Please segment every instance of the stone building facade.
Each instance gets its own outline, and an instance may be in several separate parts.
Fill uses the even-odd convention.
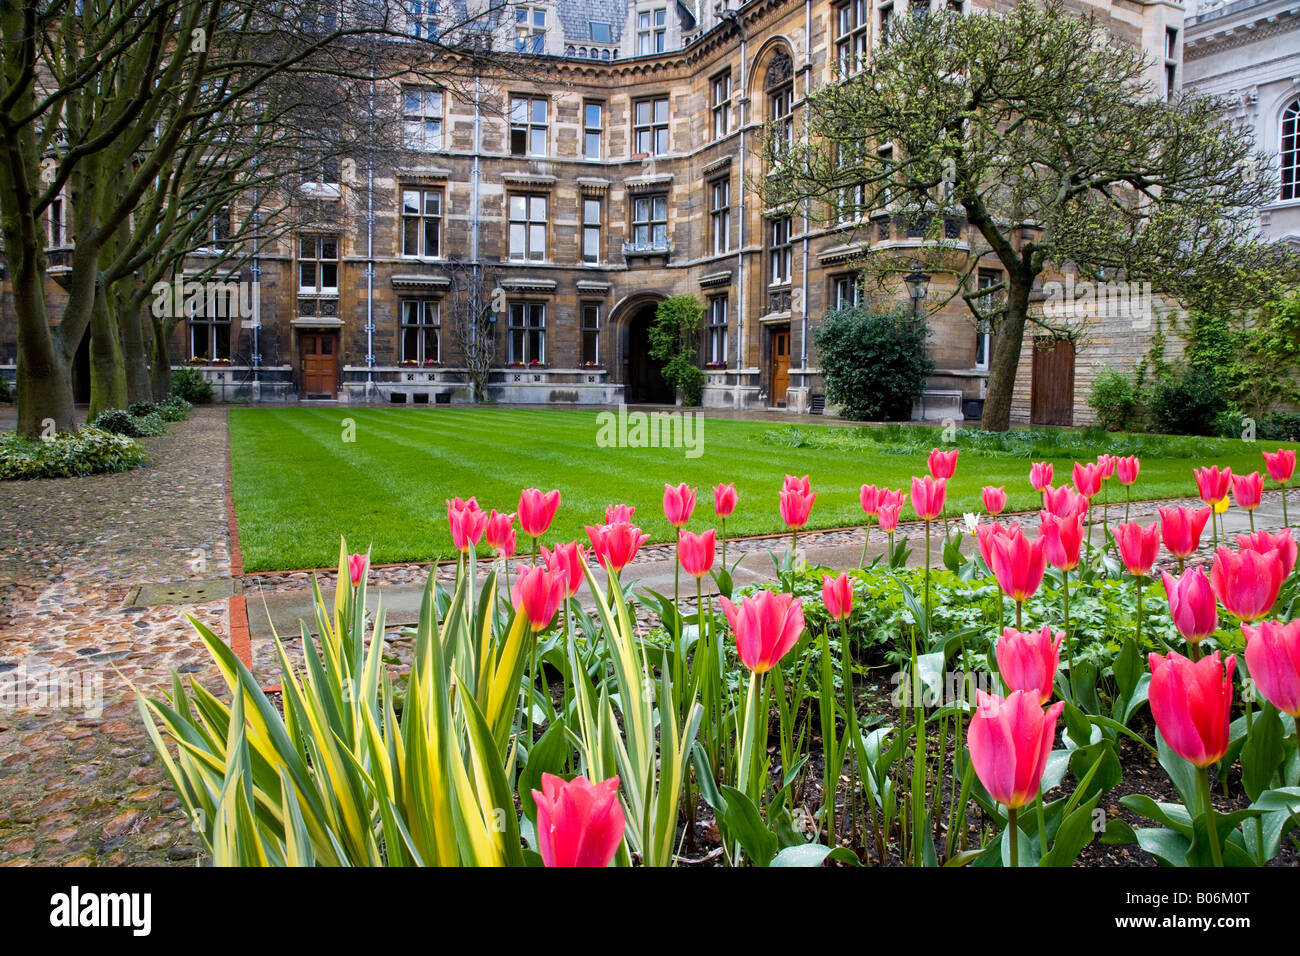
[[[1270,155],[1279,186],[1275,200],[1260,210],[1260,232],[1267,237],[1300,246],[1300,5],[1291,0],[1189,0],[1185,27],[1183,88],[1190,94],[1223,97],[1234,117],[1246,121],[1254,130],[1257,147]]]
[[[794,136],[808,91],[833,82],[839,58],[871,51],[888,19],[935,3],[972,15],[1009,6],[1002,0],[726,0],[554,0],[477,10],[453,3],[408,2],[411,30],[437,30],[440,16],[479,18],[494,45],[526,53],[533,69],[462,74],[453,88],[401,83],[386,92],[401,99],[404,147],[400,164],[371,171],[345,160],[335,179],[312,185],[318,225],[268,244],[230,280],[256,284],[257,322],[180,323],[172,349],[176,365],[196,365],[217,387],[218,397],[434,404],[469,400],[465,363],[451,328],[451,289],[466,275],[493,304],[495,363],[488,390],[495,400],[559,405],[674,401],[648,355],[647,330],[657,304],[669,295],[690,293],[706,306],[701,351],[707,407],[820,411],[823,397],[812,333],[825,310],[857,297],[855,260],[865,246],[889,249],[909,260],[923,241],[882,211],[836,228],[766,217],[753,184],[763,173],[759,138],[772,123],[788,123]],[[935,371],[916,417],[978,417],[991,347],[959,300],[928,312]],[[1161,55],[1170,25],[1182,25],[1182,6],[1165,0],[1079,0],[1072,8],[1098,16],[1121,38]],[[1016,408],[1028,420],[1033,402],[1028,395]],[[964,223],[954,223],[949,238],[963,239]],[[944,298],[937,278],[928,303]]]

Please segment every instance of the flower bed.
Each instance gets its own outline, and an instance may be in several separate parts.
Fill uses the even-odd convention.
[[[736,588],[726,558],[725,522],[743,503],[728,484],[713,489],[717,529],[686,530],[698,508],[694,487],[666,485],[662,513],[677,532],[678,579],[672,595],[637,588],[624,573],[646,541],[630,506],[611,506],[581,541],[539,547],[561,507],[560,493],[525,489],[515,513],[484,512],[473,498],[447,501],[448,528],[461,560],[450,588],[429,579],[405,684],[385,679],[383,625],[365,612],[369,557],[340,551],[336,595],[318,599],[318,640],[303,669],[282,653],[283,714],[215,634],[198,629],[228,679],[228,704],[196,689],[144,707],[179,797],[217,864],[750,865],[1056,866],[1105,861],[1116,846],[1173,865],[1264,865],[1280,857],[1293,861],[1300,815],[1300,622],[1294,622],[1297,545],[1289,529],[1222,538],[1216,517],[1234,502],[1254,518],[1264,478],[1208,467],[1195,475],[1204,507],[1162,509],[1158,523],[1119,522],[1091,546],[1092,499],[1111,480],[1128,489],[1140,478],[1136,456],[1076,464],[1071,483],[1054,486],[1051,465],[1035,462],[1030,477],[1043,502],[1038,531],[998,520],[1005,488],[985,488],[988,514],[966,516],[977,546],[969,557],[941,515],[958,454],[936,450],[908,490],[862,486],[861,509],[888,547],[872,565],[838,572],[801,565],[798,537],[818,499],[810,478],[786,476],[778,507],[791,539],[768,584]],[[894,538],[904,504],[924,523],[924,565],[907,568],[909,545]],[[534,560],[515,572],[479,569],[477,554],[511,558],[518,547]],[[1209,526],[1217,547],[1210,572],[1186,566]],[[1265,454],[1273,481],[1290,484],[1294,453]],[[1178,574],[1152,575],[1162,548],[1178,562]],[[654,609],[655,627],[636,627],[636,605]],[[162,735],[188,743],[175,756]],[[1147,780],[1154,759],[1168,780]]]

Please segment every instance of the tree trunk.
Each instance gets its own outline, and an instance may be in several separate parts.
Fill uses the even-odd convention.
[[[172,328],[171,321],[166,318],[151,317],[150,377],[153,401],[162,401],[169,397],[171,390],[171,362],[169,352],[169,344]]]
[[[18,319],[18,344],[16,394],[18,414],[18,433],[31,438],[50,434],[51,427],[56,432],[75,432],[77,427],[69,361],[60,337],[53,333],[48,324],[41,272],[32,256],[16,254],[10,259],[14,270],[11,287]]]
[[[97,279],[91,315],[90,367],[91,391],[87,421],[91,420],[101,412],[109,409],[124,408],[128,405],[125,362],[117,324],[108,300],[108,292],[101,279]]]
[[[126,395],[128,402],[150,401],[152,392],[149,367],[149,352],[146,342],[145,320],[141,300],[133,293],[116,297],[120,338],[125,360]]]
[[[1027,320],[1031,282],[1018,281],[1013,278],[1008,284],[1006,315],[998,325],[993,341],[993,350],[981,424],[982,428],[989,431],[1007,431],[1010,426],[1011,405]]]

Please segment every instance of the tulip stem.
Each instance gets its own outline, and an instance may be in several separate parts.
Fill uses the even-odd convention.
[[[1282,506],[1284,522],[1285,527],[1290,528],[1289,519],[1287,509],[1287,491],[1288,483],[1283,483],[1281,491]]]
[[[721,544],[722,566],[724,572],[727,568],[726,557],[727,538],[725,528],[725,518],[721,518],[721,525],[722,539]]]
[[[1066,685],[1071,691],[1070,696],[1073,700],[1073,681],[1075,676],[1073,650],[1073,640],[1071,635],[1069,601],[1069,569],[1063,569],[1063,593],[1065,641],[1067,650],[1068,678]]]
[[[1215,866],[1219,868],[1223,866],[1222,852],[1215,819],[1215,813],[1212,801],[1208,767],[1202,767],[1198,775],[1198,786],[1209,833],[1212,858]]]
[[[1255,530],[1255,526],[1253,514],[1253,509],[1249,509],[1248,512],[1249,520],[1249,524],[1252,534],[1253,534]]]
[[[864,542],[861,553],[859,566],[862,570],[865,566],[865,560],[867,553],[869,540],[870,522],[870,518],[868,516],[864,531]]]
[[[1045,814],[1041,790],[1036,799],[1035,803],[1038,826],[1038,834],[1040,858],[1045,857],[1047,853],[1046,840],[1045,831],[1046,833]]]
[[[756,743],[755,738],[758,732],[760,700],[762,695],[762,674],[754,672],[751,677],[746,704],[738,777],[738,790],[753,799],[755,795],[750,792],[751,788],[750,778],[755,760]]]
[[[1018,850],[1018,839],[1019,833],[1017,819],[1017,810],[1014,808],[1008,808],[1008,819],[1011,867],[1019,867]]]
[[[1125,521],[1125,523],[1129,523],[1129,516],[1131,501],[1131,485],[1126,485]]]
[[[931,621],[931,526],[930,519],[925,521],[926,547],[925,588],[925,632],[928,640]]]
[[[1023,602],[1017,599],[1016,604],[1016,630],[1022,630],[1022,608]]]
[[[676,614],[675,631],[673,636],[674,642],[673,672],[674,693],[680,696],[683,690],[684,670],[684,631],[680,600],[679,589],[681,564],[680,555],[681,530],[679,526],[676,530],[676,537],[674,571],[674,606]],[[677,709],[675,700],[672,705]]]
[[[1144,576],[1140,575],[1135,575],[1135,581],[1137,594],[1136,617],[1136,650],[1141,651],[1141,641],[1143,617],[1143,590]]]

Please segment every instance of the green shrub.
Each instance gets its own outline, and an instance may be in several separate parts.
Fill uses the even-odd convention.
[[[1300,414],[1295,413],[1273,412],[1264,416],[1257,424],[1257,438],[1270,441],[1300,441]]]
[[[700,325],[704,308],[694,297],[689,295],[675,295],[658,304],[655,323],[649,328],[650,354],[653,359],[662,362],[662,376],[669,385],[683,388],[685,406],[696,406],[700,404],[705,375],[696,363]]]
[[[182,368],[172,373],[171,397],[179,398],[193,405],[206,404],[211,403],[213,399],[213,390],[211,385],[203,376],[199,370],[191,368]]]
[[[145,401],[141,400],[129,404],[127,410],[132,416],[137,417],[143,416],[154,412],[158,410],[158,404],[151,401]]]
[[[828,403],[841,406],[843,416],[852,420],[895,421],[910,419],[912,407],[923,395],[926,377],[933,371],[934,363],[927,355],[925,345],[928,329],[925,322],[907,313],[897,312],[881,313],[858,307],[828,311],[815,337]]]
[[[1216,417],[1228,407],[1217,375],[1203,369],[1193,368],[1178,368],[1154,385],[1150,402],[1150,413],[1153,426],[1157,431],[1167,434],[1210,436],[1215,435]]]
[[[12,403],[14,400],[14,395],[12,387],[6,378],[0,376],[0,403]]]
[[[166,433],[165,421],[158,412],[154,411],[141,415],[135,415],[124,409],[110,409],[102,412],[89,424],[100,429],[133,438],[156,436]]]
[[[146,461],[146,452],[134,439],[88,425],[76,433],[61,433],[50,439],[34,440],[11,433],[0,434],[0,479],[22,479],[77,476],[94,473],[124,471],[143,466]]]
[[[165,422],[174,422],[187,420],[193,407],[191,403],[176,395],[173,395],[163,401],[155,404],[155,409]]]
[[[1101,373],[1097,378],[1089,395],[1088,404],[1096,412],[1099,424],[1108,431],[1129,431],[1138,423],[1141,406],[1141,396],[1133,378],[1111,369]]]

